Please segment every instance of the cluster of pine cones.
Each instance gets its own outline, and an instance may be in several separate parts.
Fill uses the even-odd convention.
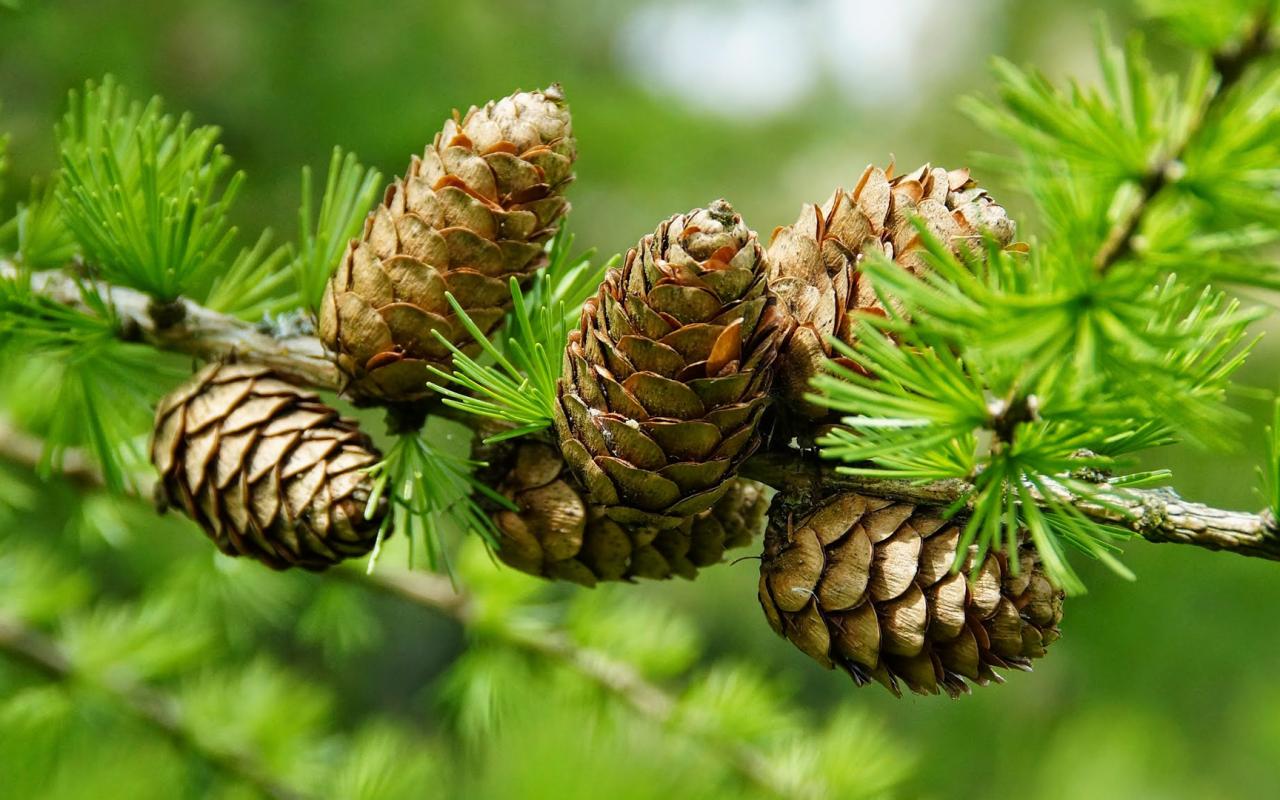
[[[831,339],[853,342],[857,312],[884,312],[859,263],[877,251],[917,276],[929,269],[915,220],[957,252],[989,242],[1012,246],[1013,222],[967,173],[925,166],[903,175],[869,166],[850,190],[840,189],[774,233],[767,249],[725,200],[665,220],[633,248],[587,302],[567,343],[552,431],[476,448],[485,480],[516,508],[493,508],[500,560],[529,574],[591,586],[600,581],[692,577],[766,529],[758,601],[773,629],[827,668],[841,667],[859,684],[875,680],[893,690],[956,694],[999,678],[996,668],[1026,668],[1058,635],[1062,596],[1047,580],[1032,547],[976,558],[938,510],[848,493],[822,499],[778,496],[737,474],[771,425],[802,433],[831,422],[825,410],[805,399],[810,380],[832,356]],[[453,117],[393,184],[336,266],[319,311],[319,334],[346,380],[345,394],[358,404],[402,406],[427,400],[429,367],[450,368],[450,354],[437,335],[467,352],[476,346],[446,298],[448,292],[485,335],[496,329],[510,306],[509,281],[527,282],[546,261],[545,246],[565,216],[576,146],[562,90],[521,92]],[[253,557],[272,567],[319,570],[372,549],[387,511],[366,470],[381,457],[368,436],[316,397],[251,364],[210,364],[160,404],[152,447],[162,503],[180,508],[199,523],[224,553]]]

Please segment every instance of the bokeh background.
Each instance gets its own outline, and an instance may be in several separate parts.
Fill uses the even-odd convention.
[[[453,109],[559,80],[571,104],[581,153],[570,224],[580,245],[618,253],[668,215],[727,196],[763,236],[873,163],[972,165],[974,152],[1006,153],[955,109],[958,96],[987,91],[992,55],[1035,64],[1051,76],[1093,80],[1093,27],[1100,17],[1119,35],[1141,26],[1131,3],[1030,0],[696,0],[605,3],[586,0],[469,0],[465,2],[226,0],[22,0],[16,10],[0,9],[0,129],[12,133],[8,209],[30,179],[55,167],[53,129],[69,89],[111,72],[139,95],[161,93],[169,106],[223,127],[225,146],[250,177],[235,215],[244,230],[294,231],[300,166],[322,166],[337,143],[389,175],[399,171]],[[911,759],[890,795],[903,797],[1172,798],[1267,797],[1280,790],[1280,566],[1180,547],[1133,544],[1125,555],[1136,584],[1086,564],[1089,593],[1068,603],[1063,638],[1035,671],[962,699],[893,697],[875,687],[857,691],[842,674],[824,672],[768,630],[755,603],[755,561],[705,571],[698,581],[623,588],[655,621],[677,614],[703,645],[694,664],[677,661],[667,677],[676,686],[701,663],[732,657],[780,679],[796,707],[821,725],[842,714],[870,721],[891,758]],[[458,720],[444,709],[456,660],[473,652],[452,624],[391,602],[325,609],[357,643],[336,646],[330,633],[291,638],[305,627],[312,582],[272,588],[276,576],[219,570],[231,592],[244,579],[259,593],[240,605],[284,609],[261,629],[267,650],[304,677],[296,702],[306,708],[307,680],[337,688],[326,717],[347,725],[374,711],[444,742],[441,752],[465,753],[431,768],[475,771],[459,796],[652,796],[678,790],[703,768],[652,742],[659,729],[612,738],[603,722],[564,718],[548,694],[490,733],[482,750],[456,745]],[[208,571],[211,550],[185,526],[154,522],[148,515],[14,476],[36,499],[7,523],[6,537],[67,538],[63,554],[88,576],[88,602],[141,596],[184,569]],[[92,787],[114,762],[168,764],[139,731],[100,720],[94,734],[56,724],[25,770],[51,796],[222,796],[174,765],[169,794],[147,783]],[[1174,487],[1187,496],[1230,507],[1253,507],[1265,402],[1244,392],[1236,401],[1250,417],[1227,453],[1170,448],[1147,463],[1175,469]],[[1277,350],[1264,339],[1243,380],[1268,392],[1276,387]],[[582,614],[614,601],[617,591],[560,590]],[[0,765],[28,729],[0,714]],[[1024,215],[1027,205],[1015,188],[978,172],[999,199]],[[1158,62],[1178,68],[1186,55],[1150,33]],[[224,703],[251,716],[255,699],[228,686]],[[632,627],[615,632],[636,651],[655,631]],[[567,784],[569,771],[608,771],[612,778]],[[16,797],[17,776],[0,768],[0,797]],[[614,773],[635,758],[655,760],[628,779]],[[16,693],[26,679],[1,672],[0,690]],[[850,753],[850,773],[867,768]]]

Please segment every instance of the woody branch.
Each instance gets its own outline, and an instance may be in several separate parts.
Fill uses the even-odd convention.
[[[135,290],[100,283],[97,290],[114,305],[122,335],[158,348],[206,359],[234,359],[266,365],[294,382],[323,391],[341,392],[341,377],[316,337],[307,336],[274,337],[250,324],[182,299],[180,313],[172,314],[168,325],[157,324],[149,297]],[[1059,497],[1092,518],[1130,530],[1149,542],[1187,544],[1207,549],[1232,552],[1251,557],[1280,560],[1280,528],[1270,514],[1226,510],[1184,500],[1170,490],[1129,490],[1100,486],[1101,494],[1089,499],[1058,487]],[[757,452],[742,467],[741,474],[784,492],[815,498],[851,489],[872,496],[946,505],[964,496],[968,485],[958,480],[920,483],[846,475],[814,455],[785,447]],[[33,275],[33,290],[58,303],[75,307],[82,305],[80,282],[64,271],[50,271]],[[0,278],[11,279],[18,273],[14,265],[0,260]],[[478,418],[454,415],[467,422]]]

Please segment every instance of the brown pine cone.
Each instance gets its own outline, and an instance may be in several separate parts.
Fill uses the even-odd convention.
[[[527,439],[485,447],[477,455],[488,460],[487,479],[520,510],[499,510],[492,515],[499,534],[497,556],[505,563],[529,574],[592,586],[601,581],[633,580],[637,578],[664,579],[676,576],[692,579],[699,569],[722,562],[727,550],[749,544],[762,527],[768,503],[761,485],[736,478],[714,507],[686,519],[667,522],[665,528],[650,524],[625,524],[610,518],[603,508],[588,502],[554,446]]]
[[[919,694],[936,694],[940,689],[953,696],[970,691],[965,680],[981,685],[1002,680],[995,668],[1027,669],[1059,635],[1063,594],[1051,586],[1030,543],[1024,540],[1013,564],[1004,553],[988,553],[973,578],[973,546],[958,572],[953,572],[961,530],[957,524],[943,520],[938,509],[847,493],[828,499],[811,513],[795,514],[779,507],[771,512],[761,568],[759,599],[770,626],[826,668],[841,667],[861,686],[873,679],[900,695],[900,681]]]
[[[353,240],[328,285],[320,310],[320,336],[349,381],[348,391],[357,402],[387,403],[418,400],[428,394],[429,365],[448,370],[451,352],[432,335],[437,331],[459,348],[473,353],[477,346],[444,297],[448,291],[486,335],[497,325],[510,305],[509,279],[515,277],[523,284],[545,262],[544,243],[554,235],[569,206],[562,194],[572,179],[576,148],[568,109],[559,85],[538,92],[520,92],[447,121],[421,159],[414,157],[406,175],[389,186],[382,204],[369,215],[361,238]]]
[[[755,237],[728,203],[723,200],[665,221],[630,252],[621,268],[610,271],[598,293],[583,306],[580,328],[570,334],[555,421],[565,458],[588,491],[591,502],[606,507],[606,515],[627,525],[671,524],[712,507],[728,490],[738,464],[759,446],[757,424],[768,403],[781,320],[765,285],[763,252]]]
[[[812,379],[832,353],[828,336],[852,344],[855,338],[854,311],[883,313],[883,308],[870,283],[857,267],[868,253],[881,252],[914,275],[923,275],[928,268],[913,217],[921,218],[931,233],[959,253],[962,247],[981,248],[984,233],[1007,247],[1014,239],[1014,224],[1003,209],[971,178],[967,170],[950,171],[925,165],[910,173],[892,178],[876,166],[868,166],[852,191],[838,189],[823,206],[806,206],[795,224],[777,229],[768,249],[770,288],[797,324],[779,356],[778,386],[790,409],[810,418],[824,417],[827,411],[803,398]],[[839,358],[844,367],[855,368],[847,359]]]
[[[161,476],[156,490],[161,503],[179,507],[200,526],[224,554],[254,558],[277,570],[295,566],[320,571],[339,561],[367,553],[372,548],[387,507],[380,502],[372,519],[364,517],[373,484],[365,468],[377,462],[381,455],[353,420],[343,418],[314,395],[278,379],[264,366],[211,363],[159,403],[150,451],[152,461]]]

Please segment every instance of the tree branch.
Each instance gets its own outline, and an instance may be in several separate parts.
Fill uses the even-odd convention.
[[[1280,561],[1280,529],[1269,514],[1234,512],[1185,501],[1169,490],[1122,490],[1103,487],[1108,507],[1064,491],[1060,498],[1095,519],[1128,529],[1151,542],[1184,544]],[[101,287],[113,299],[125,327],[136,322],[144,333],[144,340],[153,346],[206,358],[224,358],[234,354],[248,361],[266,364],[305,386],[331,391],[338,390],[338,371],[326,359],[322,345],[314,337],[298,336],[277,340],[239,321],[185,300],[186,320],[173,329],[158,331],[149,319],[145,295],[117,287]],[[819,498],[843,489],[879,496],[943,505],[956,501],[968,487],[961,481],[948,481],[924,484],[842,475],[836,466],[790,448],[766,449],[748,458],[739,473],[784,492]],[[37,289],[60,303],[78,307],[81,298],[73,278],[55,270],[37,275]],[[22,433],[0,424],[0,452],[23,463],[37,464],[43,443],[24,440]],[[93,469],[91,462],[73,459],[67,462],[69,470]],[[478,418],[458,412],[448,416],[476,425]],[[0,260],[0,278],[13,275],[13,266]],[[431,413],[450,410],[438,403]],[[14,449],[35,449],[35,454],[18,452]]]
[[[317,338],[309,336],[272,337],[246,322],[211,310],[191,301],[181,299],[165,307],[163,314],[156,313],[148,296],[138,291],[97,281],[82,281],[62,269],[33,273],[32,290],[65,306],[92,313],[84,304],[81,295],[81,283],[90,283],[113,305],[124,335],[160,349],[186,354],[203,360],[238,359],[267,366],[296,383],[324,391],[339,391],[342,385],[340,373]],[[17,267],[9,261],[0,260],[0,280],[12,280],[19,275]],[[158,325],[157,316],[170,325]]]
[[[306,797],[274,779],[250,753],[216,748],[202,741],[184,722],[180,707],[174,698],[149,686],[118,674],[107,676],[93,676],[92,685],[102,688],[121,706],[183,748],[195,754],[228,776],[251,785],[264,795],[279,800],[301,800]],[[66,652],[57,642],[13,617],[0,613],[0,651],[27,663],[53,680],[70,683],[84,678]]]
[[[1074,494],[1062,486],[1054,486],[1055,501],[1073,506],[1092,519],[1129,530],[1150,542],[1183,544],[1272,560],[1280,560],[1280,529],[1269,513],[1236,512],[1187,501],[1169,489],[1135,490],[1100,485],[1094,498]],[[965,481],[954,480],[923,483],[843,474],[833,464],[787,452],[769,451],[754,455],[743,465],[740,475],[769,485],[791,497],[818,498],[843,490],[916,503],[947,506],[963,498],[970,487]]]
[[[1094,258],[1094,267],[1100,272],[1105,272],[1116,263],[1131,254],[1143,219],[1156,199],[1171,182],[1185,151],[1204,122],[1239,82],[1251,64],[1271,53],[1275,45],[1271,38],[1272,12],[1268,7],[1259,12],[1243,39],[1214,54],[1212,59],[1214,71],[1218,74],[1219,80],[1192,121],[1176,142],[1170,143],[1166,151],[1152,166],[1139,182],[1139,197],[1132,207],[1111,229]]]

